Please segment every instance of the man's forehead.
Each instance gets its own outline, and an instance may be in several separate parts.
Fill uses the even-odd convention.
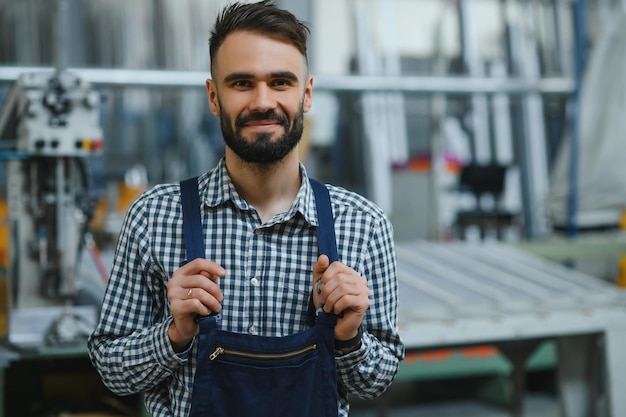
[[[213,67],[215,71],[220,68],[226,72],[235,72],[255,74],[263,73],[267,74],[288,71],[296,73],[305,72],[307,67],[306,59],[294,45],[287,41],[256,32],[242,31],[235,31],[227,36],[217,51]]]

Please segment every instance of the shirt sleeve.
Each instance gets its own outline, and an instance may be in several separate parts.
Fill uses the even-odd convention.
[[[370,306],[364,318],[366,330],[363,335],[361,347],[355,351],[344,355],[336,356],[338,379],[346,392],[364,399],[374,398],[380,395],[390,386],[397,371],[399,363],[405,356],[404,346],[399,336],[397,315],[398,305],[398,290],[395,251],[393,240],[393,232],[391,224],[386,216],[382,216],[373,231],[364,254],[364,275],[367,279],[370,292]]]
[[[167,313],[165,279],[153,270],[149,247],[148,221],[143,200],[139,198],[128,211],[123,224],[115,253],[113,266],[103,301],[99,322],[88,340],[88,350],[90,358],[101,377],[104,384],[115,394],[124,395],[147,391],[165,380],[183,363],[187,361],[188,351],[176,355],[168,338],[168,329],[172,320]]]

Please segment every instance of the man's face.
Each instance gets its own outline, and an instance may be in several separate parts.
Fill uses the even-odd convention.
[[[222,130],[226,145],[244,161],[258,163],[273,163],[281,160],[295,148],[301,138],[303,129],[303,114],[309,110],[311,102],[312,78],[308,77],[305,59],[294,46],[256,33],[241,31],[230,33],[218,51],[212,80],[207,81],[207,88],[211,110],[215,115],[220,117]]]

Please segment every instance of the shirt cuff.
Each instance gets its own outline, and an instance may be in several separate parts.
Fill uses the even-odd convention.
[[[156,363],[167,369],[174,369],[180,365],[187,362],[190,353],[195,341],[195,337],[190,343],[188,347],[183,352],[175,352],[169,339],[168,332],[170,326],[174,319],[170,316],[165,321],[158,325],[157,329],[153,334],[153,344],[154,348],[153,352]]]

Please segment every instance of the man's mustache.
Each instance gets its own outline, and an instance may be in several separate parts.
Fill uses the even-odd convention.
[[[272,120],[276,120],[287,129],[289,128],[290,124],[288,117],[284,114],[280,114],[271,109],[266,112],[255,112],[237,117],[235,124],[236,128],[242,128],[247,123],[251,121]]]

